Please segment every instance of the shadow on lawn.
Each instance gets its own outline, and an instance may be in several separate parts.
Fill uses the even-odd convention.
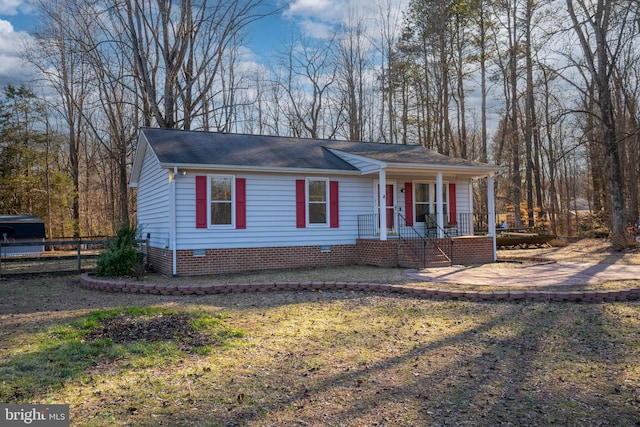
[[[215,425],[271,424],[281,414],[292,414],[307,425],[324,425],[329,422],[350,425],[495,425],[506,423],[517,425],[600,425],[604,424],[629,425],[639,418],[638,408],[625,405],[625,398],[632,397],[631,391],[624,397],[618,388],[623,379],[610,371],[610,364],[622,365],[630,354],[609,340],[612,332],[606,319],[601,318],[601,307],[594,305],[573,306],[558,304],[521,304],[509,305],[490,303],[505,310],[486,322],[456,335],[413,346],[398,355],[332,375],[312,385],[313,381],[301,381],[297,390],[283,399],[273,398],[260,404],[271,409],[262,412],[238,405],[225,417],[208,419]],[[317,407],[324,400],[323,410],[304,410],[308,406]],[[236,391],[241,394],[242,385],[238,383]]]
[[[166,305],[208,307],[213,310],[233,309],[238,317],[246,310],[263,310],[290,305],[323,302],[348,302],[357,324],[368,325],[367,329],[358,331],[358,339],[378,334],[385,338],[370,340],[381,345],[397,346],[397,353],[381,359],[344,361],[344,366],[310,366],[305,354],[295,355],[299,363],[290,365],[298,379],[284,385],[275,378],[283,368],[283,359],[269,357],[269,365],[259,367],[273,376],[248,375],[228,380],[224,392],[226,396],[237,397],[220,410],[209,413],[183,411],[179,419],[214,425],[277,424],[279,418],[302,421],[301,425],[326,425],[330,422],[348,425],[492,425],[502,424],[523,425],[633,425],[640,416],[640,401],[635,394],[640,388],[637,382],[626,385],[621,366],[637,366],[638,352],[624,346],[617,318],[608,316],[606,304],[463,302],[437,302],[396,295],[372,295],[352,291],[312,292],[278,292],[278,299],[271,293],[207,295],[183,297],[98,293],[102,298],[88,307],[86,297],[97,293],[72,285],[54,288],[45,301],[29,312],[55,310],[59,299],[66,295],[65,309],[70,311],[65,323],[81,316],[72,311],[123,306]],[[67,379],[83,376],[89,364],[81,357],[66,367],[50,355],[70,349],[52,346],[36,354],[25,353],[11,358],[0,366],[0,370],[16,366],[28,377],[30,370],[42,369],[41,363],[54,362],[45,375],[48,387],[59,387]],[[335,318],[315,331],[317,342],[336,344],[316,356],[332,361],[335,354],[351,352],[350,335],[336,330],[342,320]],[[415,311],[393,312],[393,324],[378,325],[358,312],[358,304],[375,304],[386,301],[394,307],[407,301],[415,301]],[[454,334],[427,326],[425,334],[408,334],[409,328],[428,319],[433,312],[452,321],[479,318],[470,327]],[[0,395],[0,402],[17,402],[25,400],[27,388],[13,377],[14,384]],[[256,385],[264,386],[260,396],[243,396],[247,389],[256,389]],[[155,422],[149,417],[135,420],[138,425]],[[171,424],[176,414],[165,414]],[[39,391],[28,400],[39,400]]]

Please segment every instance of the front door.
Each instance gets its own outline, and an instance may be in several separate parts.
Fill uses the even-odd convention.
[[[385,205],[386,205],[384,214],[386,215],[387,233],[395,233],[395,210],[396,188],[396,183],[386,183],[385,200]],[[376,210],[380,215],[379,188],[379,184],[375,185],[376,191],[375,198],[376,202]],[[378,222],[378,229],[379,227],[379,221]]]

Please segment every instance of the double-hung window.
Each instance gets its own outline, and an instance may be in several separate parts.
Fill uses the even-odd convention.
[[[234,197],[234,177],[229,175],[214,175],[209,177],[210,201],[210,213],[209,217],[211,226],[233,225]]]
[[[438,200],[438,196],[436,192],[436,184],[432,182],[414,182],[413,186],[414,188],[415,222],[425,222],[426,215],[430,215],[433,220],[435,220],[436,214],[436,208]],[[448,211],[448,185],[443,183],[442,205],[445,222],[449,222]]]
[[[203,229],[214,227],[234,227],[239,230],[247,228],[246,213],[247,208],[246,193],[246,178],[238,178],[232,175],[197,175],[195,179],[196,201],[195,211],[196,228]]]
[[[307,202],[308,206],[308,225],[328,225],[328,212],[329,202],[328,198],[329,192],[329,181],[326,179],[307,179],[307,190],[308,198]]]
[[[414,198],[415,208],[414,210],[415,214],[415,222],[424,222],[426,215],[431,214],[431,210],[432,206],[430,201],[431,199],[431,186],[427,183],[419,183],[414,183],[414,190],[415,194]]]
[[[296,228],[327,226],[331,228],[339,228],[340,224],[339,217],[339,182],[330,180],[326,178],[317,178],[313,178],[299,179],[295,181],[296,195]]]

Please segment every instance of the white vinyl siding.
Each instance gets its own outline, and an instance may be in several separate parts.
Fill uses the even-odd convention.
[[[330,178],[339,182],[339,200],[340,228],[318,227],[296,228],[296,179],[306,179],[306,176],[275,174],[237,174],[237,178],[246,178],[246,229],[195,229],[195,177],[198,173],[190,173],[185,176],[178,175],[177,183],[177,249],[238,248],[286,246],[355,244],[357,237],[357,216],[361,214],[369,214],[373,212],[373,202],[370,197],[372,182],[371,177],[350,177]]]
[[[150,245],[159,248],[168,248],[169,244],[169,233],[170,229],[169,214],[169,170],[161,168],[157,159],[151,149],[147,149],[142,166],[137,189],[137,218],[139,230],[144,237],[148,232],[150,236]]]
[[[340,228],[318,227],[296,228],[296,180],[310,178],[304,175],[260,173],[239,173],[234,177],[246,179],[246,229],[220,228],[196,229],[195,224],[195,176],[200,175],[214,176],[214,173],[189,171],[186,175],[178,174],[176,178],[176,226],[177,246],[179,250],[218,248],[245,248],[287,246],[355,244],[357,237],[357,215],[370,214],[375,212],[373,195],[375,176],[346,176],[321,178],[339,182],[339,206]],[[138,189],[138,221],[144,233],[150,233],[152,246],[162,248],[169,244],[170,217],[169,210],[169,171],[160,167],[152,151],[148,149],[141,172]],[[458,213],[471,212],[470,205],[469,180],[456,181],[457,209]],[[416,177],[402,176],[391,176],[387,178],[397,182],[397,194],[396,209],[402,213],[405,205],[405,195],[401,190],[406,182],[412,182]]]

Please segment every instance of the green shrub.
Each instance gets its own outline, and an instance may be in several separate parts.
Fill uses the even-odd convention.
[[[97,258],[96,274],[99,276],[122,276],[131,275],[135,267],[142,263],[142,254],[138,252],[136,239],[137,233],[137,226],[124,224],[118,231],[115,239],[107,243],[105,251]]]

